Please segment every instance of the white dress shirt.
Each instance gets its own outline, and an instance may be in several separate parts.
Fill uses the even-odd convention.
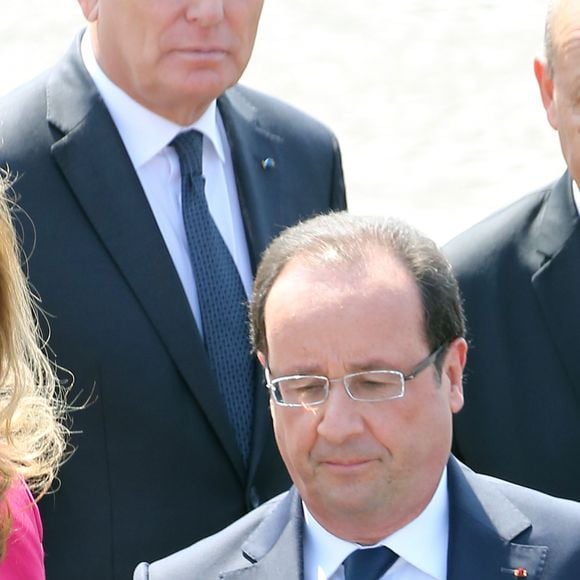
[[[250,295],[253,276],[237,192],[230,149],[221,117],[215,100],[201,117],[190,126],[182,127],[152,112],[135,101],[110,80],[97,63],[88,34],[83,34],[81,45],[83,62],[100,93],[118,130],[141,184],[175,266],[199,329],[202,333],[201,315],[181,210],[181,179],[179,161],[174,148],[168,146],[178,133],[193,128],[203,133],[203,172],[205,179],[205,192],[210,212],[235,262],[248,296]]]
[[[577,212],[580,214],[580,190],[573,178],[572,180],[573,196]]]
[[[449,512],[447,482],[447,472],[445,468],[433,498],[421,514],[406,526],[379,542],[375,546],[385,545],[398,554],[399,558],[380,580],[447,580],[447,561],[449,526]],[[336,537],[321,526],[303,504],[305,519],[304,554],[305,580],[344,580],[344,573],[342,563],[346,557],[361,546]]]

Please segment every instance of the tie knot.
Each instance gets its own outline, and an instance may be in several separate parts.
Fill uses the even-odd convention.
[[[354,550],[344,561],[345,580],[378,580],[394,563],[397,559],[398,555],[387,547],[381,546],[373,548]]]
[[[203,134],[195,129],[191,129],[176,136],[171,143],[175,150],[178,156],[182,173],[190,173],[191,175],[198,176],[202,174],[202,162],[203,140]]]

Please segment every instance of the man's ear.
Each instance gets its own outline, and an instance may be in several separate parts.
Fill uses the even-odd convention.
[[[78,0],[80,6],[85,18],[89,22],[94,22],[97,20],[98,14],[99,0]]]
[[[534,71],[539,88],[543,105],[546,111],[548,120],[553,129],[557,130],[558,128],[557,118],[554,99],[554,86],[552,76],[546,61],[543,59],[536,58],[534,61]]]
[[[265,368],[267,364],[266,359],[266,355],[260,351],[257,351],[257,356],[259,361],[263,368],[264,367]]]
[[[446,384],[449,391],[449,402],[451,413],[457,413],[462,409],[464,402],[462,378],[467,356],[468,345],[464,338],[456,338],[449,346],[446,353],[442,368],[442,385]]]

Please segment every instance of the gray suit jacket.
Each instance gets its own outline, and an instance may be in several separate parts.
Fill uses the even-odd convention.
[[[450,532],[448,554],[448,580],[507,580],[514,577],[512,572],[519,567],[526,568],[530,580],[562,580],[566,578],[577,578],[580,565],[580,504],[548,496],[495,479],[475,474],[451,458],[448,465],[448,483],[450,506]],[[286,580],[303,580],[302,538],[303,534],[303,515],[299,496],[293,487],[289,492],[270,501],[223,531],[163,560],[150,565],[141,564],[135,572],[133,580],[270,580],[278,578]]]
[[[580,221],[573,200],[570,176],[566,172],[559,181],[525,197],[463,233],[444,248],[459,280],[465,304],[470,348],[465,377],[465,407],[455,418],[454,453],[473,469],[559,496],[580,500],[580,334]]]
[[[249,469],[245,470],[185,294],[150,207],[112,119],[82,63],[78,41],[51,71],[0,100],[0,165],[6,165],[18,179],[14,186],[26,215],[20,214],[20,224],[31,280],[49,314],[51,330],[50,345],[58,363],[74,372],[75,380],[70,400],[90,403],[73,415],[75,453],[62,469],[60,491],[42,501],[48,580],[127,580],[139,560],[160,558],[220,529],[260,503],[287,488],[290,483],[273,441],[265,387],[257,384],[253,449]],[[253,266],[271,239],[283,228],[313,214],[346,207],[339,149],[335,137],[321,124],[281,102],[245,88],[235,87],[218,99],[232,154],[243,220]],[[276,166],[263,168],[261,160],[272,157]]]

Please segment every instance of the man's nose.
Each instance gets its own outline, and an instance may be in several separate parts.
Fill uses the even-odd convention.
[[[190,21],[196,21],[202,26],[206,27],[214,25],[223,20],[224,16],[224,2],[227,0],[187,0],[187,7],[186,18]]]
[[[318,433],[328,441],[337,444],[353,436],[358,435],[364,431],[364,420],[361,412],[363,408],[360,402],[355,401],[351,399],[346,391],[343,380],[332,380],[327,400],[321,406],[318,412],[322,414],[318,426]]]

